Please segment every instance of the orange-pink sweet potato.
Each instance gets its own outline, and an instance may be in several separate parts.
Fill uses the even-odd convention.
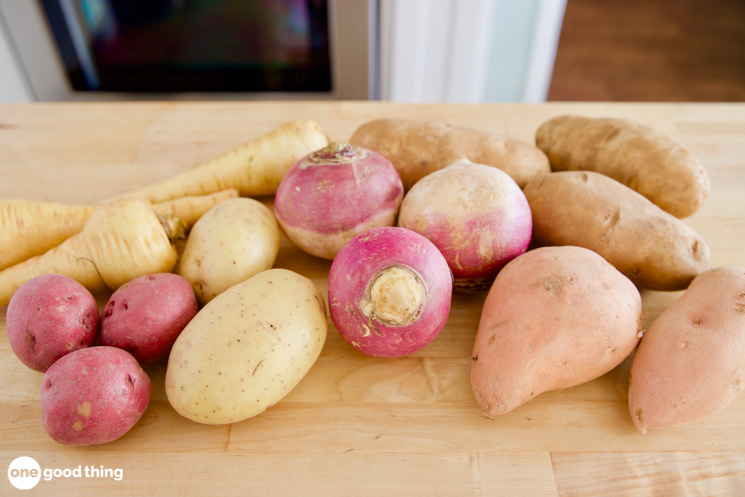
[[[682,425],[708,417],[722,410],[732,402],[745,385],[745,268],[728,266],[710,269],[698,276],[686,291],[651,323],[640,342],[631,366],[628,403],[631,416],[635,426],[643,434],[649,429],[663,429]]]
[[[577,246],[535,248],[515,258],[500,271],[485,301],[472,355],[471,380],[475,398],[489,419],[509,412],[543,392],[565,389],[594,379],[611,370],[623,361],[637,345],[642,303],[639,291],[632,282],[596,253]]]

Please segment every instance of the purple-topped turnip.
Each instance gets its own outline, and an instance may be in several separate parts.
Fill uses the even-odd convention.
[[[389,161],[376,152],[349,144],[335,142],[306,156],[293,166],[282,179],[275,196],[275,215],[282,230],[290,240],[307,253],[331,260],[345,243],[361,232],[376,227],[393,226],[403,197],[403,186],[397,171]]]
[[[452,293],[452,274],[443,256],[429,240],[413,231],[396,227],[382,227],[369,230],[356,236],[339,251],[330,268],[328,297],[331,317],[338,331],[352,347],[370,356],[385,357],[400,357],[420,349],[436,338],[445,325],[449,315]]]
[[[464,161],[460,161],[424,177],[409,190],[401,204],[398,225],[420,233],[434,243],[446,259],[455,278],[454,289],[462,291],[476,291],[488,289],[498,272],[506,263],[527,250],[532,236],[532,217],[529,203],[519,186],[509,175],[494,167]]]

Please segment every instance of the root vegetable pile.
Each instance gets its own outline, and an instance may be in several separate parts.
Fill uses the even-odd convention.
[[[19,200],[0,201],[0,305],[7,305],[6,325],[10,346],[22,364],[44,374],[41,383],[42,426],[53,440],[73,446],[109,443],[130,432],[147,409],[153,385],[142,366],[166,360],[165,392],[173,410],[192,421],[208,424],[234,423],[257,415],[283,399],[312,368],[326,344],[328,317],[350,348],[382,361],[411,354],[430,344],[448,325],[454,289],[486,293],[469,363],[476,411],[492,419],[510,412],[541,394],[591,381],[632,357],[628,402],[630,421],[641,432],[692,423],[727,407],[739,393],[745,377],[745,269],[740,266],[709,268],[711,253],[706,241],[681,219],[701,209],[711,188],[706,170],[689,149],[656,131],[631,121],[560,116],[538,127],[533,145],[501,135],[442,122],[384,119],[362,123],[347,141],[330,141],[315,121],[298,118],[196,167],[103,204],[75,205]],[[328,302],[313,279],[279,267],[282,232],[299,251],[329,261]],[[640,330],[644,289],[685,292],[645,330]],[[100,315],[95,293],[110,294]],[[272,201],[246,198],[274,194]]]

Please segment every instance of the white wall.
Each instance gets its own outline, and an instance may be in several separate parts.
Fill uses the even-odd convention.
[[[566,0],[381,0],[381,98],[385,100],[415,102],[480,102],[513,101],[540,102],[547,97]]]
[[[0,102],[27,102],[35,99],[26,81],[17,58],[8,38],[5,26],[0,18]]]

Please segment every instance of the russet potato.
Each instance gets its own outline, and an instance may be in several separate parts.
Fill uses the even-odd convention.
[[[667,212],[679,218],[690,216],[701,208],[708,197],[711,186],[708,173],[697,156],[689,148],[658,130],[631,120],[606,117],[596,118],[574,115],[561,115],[548,120],[538,128],[535,138],[536,145],[548,155],[552,171],[583,170],[594,171],[611,177],[643,195]]]
[[[533,216],[533,241],[538,245],[573,245],[585,247],[600,254],[639,287],[661,291],[677,291],[685,289],[695,277],[706,269],[710,260],[710,250],[704,238],[685,222],[664,211],[645,197],[610,177],[591,171],[563,171],[549,174],[529,183],[523,190],[528,200]]]
[[[533,177],[551,172],[549,162],[545,154],[533,144],[524,142],[505,135],[474,128],[454,125],[446,122],[399,119],[380,119],[367,122],[358,127],[349,140],[352,144],[374,150],[390,161],[398,171],[406,190],[410,188],[420,179],[461,159],[498,168],[508,174],[522,187]]]

